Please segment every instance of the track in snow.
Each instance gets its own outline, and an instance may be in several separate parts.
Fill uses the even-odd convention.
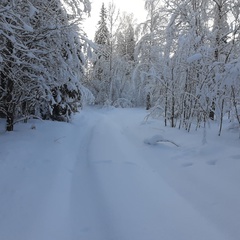
[[[110,240],[155,240],[162,239],[166,240],[207,239],[215,239],[219,240],[223,238],[206,219],[165,183],[162,178],[149,167],[147,163],[148,159],[144,152],[145,145],[142,140],[141,143],[134,141],[134,132],[131,128],[136,122],[130,118],[129,120],[118,117],[107,112],[96,114],[93,118],[97,121],[92,121],[92,112],[86,114],[87,121],[89,124],[86,129],[85,136],[80,136],[80,149],[78,158],[73,172],[71,196],[71,231],[73,234],[73,239]]]
[[[5,240],[111,240],[218,240],[226,239],[221,235],[217,229],[162,179],[160,175],[148,165],[148,156],[145,150],[150,147],[145,145],[143,140],[136,139],[134,126],[140,123],[142,115],[137,112],[135,117],[118,115],[110,111],[85,110],[75,120],[70,129],[62,129],[61,138],[56,138],[54,144],[58,146],[47,151],[52,151],[51,155],[55,154],[55,159],[48,159],[51,164],[41,169],[35,169],[35,174],[30,174],[28,179],[19,186],[21,192],[25,192],[24,187],[28,180],[35,182],[37,188],[26,190],[26,195],[22,198],[35,209],[32,216],[30,211],[28,218],[22,225],[26,231],[18,231],[14,234],[10,232],[10,227],[4,224],[4,220],[14,221],[14,213],[4,218],[0,227],[0,239]],[[20,207],[12,202],[13,211],[18,211]],[[26,199],[31,193],[38,194],[36,198]],[[21,209],[17,219],[26,217]],[[38,150],[40,155],[42,150]],[[35,210],[39,207],[39,211]]]

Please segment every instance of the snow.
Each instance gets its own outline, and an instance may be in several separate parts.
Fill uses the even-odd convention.
[[[217,127],[214,123],[207,131],[207,143],[202,145],[203,130],[188,133],[183,130],[167,128],[158,120],[150,119],[145,124],[144,119],[148,112],[142,109],[120,109],[108,108],[100,109],[92,107],[86,108],[76,115],[71,123],[67,123],[33,120],[26,124],[20,123],[15,126],[15,131],[10,133],[3,132],[4,126],[1,121],[0,148],[0,239],[15,240],[86,240],[200,240],[238,240],[240,235],[240,192],[239,183],[240,157],[238,133],[224,129],[221,137],[217,137]],[[164,144],[163,139],[178,143],[179,148],[172,144]],[[148,139],[152,143],[146,145]]]
[[[25,30],[29,32],[33,32],[33,28],[29,25],[25,23],[23,23],[23,26]]]
[[[145,138],[144,143],[151,145],[155,145],[161,143],[170,143],[178,147],[178,144],[177,144],[171,140],[169,140],[165,138],[161,135],[154,135],[154,136],[148,139],[146,139]]]
[[[30,5],[29,14],[30,19],[31,18],[37,13],[39,13],[39,11],[32,5]]]
[[[196,62],[197,61],[201,59],[202,59],[202,54],[200,53],[195,53],[195,54],[187,58],[187,62],[190,63]]]

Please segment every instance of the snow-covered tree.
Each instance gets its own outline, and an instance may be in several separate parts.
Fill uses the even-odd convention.
[[[36,0],[12,0],[1,2],[0,20],[1,32],[1,61],[2,63],[0,69],[1,77],[0,81],[1,89],[0,110],[2,115],[7,118],[7,130],[13,130],[13,124],[20,119],[31,116],[61,120],[68,120],[72,112],[76,111],[76,107],[80,103],[81,87],[80,81],[83,73],[83,69],[84,59],[82,49],[84,45],[84,41],[79,34],[79,30],[74,21],[81,20],[83,12],[90,12],[90,3],[86,0],[70,0],[65,2],[68,6],[67,10],[59,0],[42,1]],[[79,6],[78,5],[84,6],[84,10]]]
[[[117,27],[114,35],[115,37],[113,57],[112,80],[112,104],[116,106],[133,106],[133,91],[134,91],[133,87],[132,76],[133,68],[135,63],[134,59],[135,39],[134,19],[132,14],[128,15],[125,13],[123,13],[122,17],[119,18],[119,23]]]
[[[239,36],[239,25],[240,19],[239,12],[240,2],[232,0],[214,0],[214,13],[213,17],[214,21],[213,32],[213,42],[215,43],[214,54],[215,61],[214,68],[214,78],[216,86],[215,91],[216,95],[214,103],[214,107],[216,118],[219,122],[219,135],[221,134],[222,124],[224,115],[228,112],[234,113],[235,119],[240,127],[239,116],[239,111],[238,107],[240,98],[239,97],[239,81],[235,81],[239,76],[239,71],[236,71],[236,66],[238,66],[239,58],[239,45],[236,40],[237,36]]]
[[[84,60],[82,57],[81,50],[82,44],[79,39],[77,25],[71,25],[71,18],[75,19],[74,13],[69,14],[63,7],[59,1],[46,1],[44,5],[42,1],[34,1],[36,7],[41,10],[36,17],[37,17],[34,27],[38,37],[37,46],[44,46],[46,50],[46,54],[44,57],[44,65],[49,75],[48,84],[50,96],[46,97],[47,102],[40,111],[43,112],[44,117],[61,120],[68,120],[70,115],[76,108],[76,103],[80,101],[80,80],[83,75],[82,64]],[[36,44],[33,41],[33,46]]]
[[[109,98],[111,73],[110,68],[110,34],[107,25],[107,11],[103,2],[100,12],[100,19],[98,23],[97,29],[94,40],[96,44],[95,52],[94,53],[92,71],[91,75],[90,84],[92,90],[96,98],[96,104],[103,104],[107,103]]]
[[[118,27],[118,30],[116,38],[116,51],[119,56],[127,58],[125,59],[133,61],[134,59],[134,53],[136,44],[136,40],[134,26],[134,18],[133,14],[127,15],[129,14],[124,13],[120,20],[120,23]]]
[[[105,6],[103,2],[100,13],[100,19],[98,23],[98,26],[97,31],[96,31],[94,40],[95,42],[96,43],[100,45],[109,45],[110,43],[110,39],[109,41],[110,34],[107,25],[107,11]]]
[[[1,9],[0,13],[1,45],[1,60],[0,75],[1,77],[0,82],[1,90],[0,109],[1,113],[7,120],[7,124],[6,128],[9,132],[13,130],[14,121],[17,114],[21,109],[23,102],[25,102],[27,98],[31,99],[37,87],[36,76],[39,72],[39,69],[36,63],[39,59],[34,54],[32,50],[28,45],[26,40],[28,36],[33,33],[33,29],[27,22],[24,17],[19,14],[18,11],[19,3],[16,1],[4,1],[0,3]],[[30,8],[32,4],[28,3],[22,2],[23,7]]]
[[[147,20],[139,26],[139,31],[142,37],[138,42],[135,50],[136,56],[138,61],[136,66],[134,75],[136,92],[136,97],[138,105],[147,105],[147,109],[150,108],[154,101],[152,98],[155,90],[159,80],[157,76],[159,76],[158,72],[161,68],[161,61],[163,49],[163,44],[164,28],[165,18],[162,13],[162,8],[161,4],[159,0],[145,0],[145,8],[148,14],[147,16]]]
[[[216,117],[220,124],[220,135],[223,116],[226,112],[231,110],[231,106],[238,106],[238,94],[236,80],[239,76],[235,66],[238,66],[238,57],[235,53],[239,51],[239,47],[236,40],[239,32],[239,1],[223,0],[204,1],[200,0],[182,1],[175,0],[162,2],[161,12],[156,7],[152,8],[158,17],[160,13],[167,20],[167,24],[162,24],[163,30],[160,35],[159,29],[157,36],[162,37],[162,41],[158,41],[156,44],[159,54],[156,61],[157,65],[153,67],[149,72],[149,68],[141,69],[146,80],[147,73],[151,72],[151,76],[156,76],[155,81],[151,81],[154,92],[151,97],[156,109],[162,114],[164,111],[165,121],[166,124],[169,119],[172,127],[176,126],[179,120],[179,126],[190,130],[192,123],[196,122],[198,127],[207,121]],[[159,1],[149,0],[145,2],[149,6]],[[139,43],[147,43],[143,41],[146,36],[144,36]],[[147,47],[142,44],[146,52]],[[148,33],[154,33],[153,29]],[[235,116],[237,116],[236,110],[234,110]],[[144,56],[153,56],[145,54]],[[147,86],[146,81],[144,86]],[[145,61],[149,63],[152,61]]]

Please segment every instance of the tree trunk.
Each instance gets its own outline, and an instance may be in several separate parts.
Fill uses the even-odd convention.
[[[172,96],[172,101],[171,116],[171,127],[174,128],[175,126],[175,120],[174,122],[175,118],[175,98],[173,93]]]
[[[223,113],[224,109],[224,100],[223,98],[221,107],[220,120],[219,133],[218,132],[219,137],[221,134],[223,122],[224,111]]]
[[[7,116],[6,127],[6,131],[13,131],[14,119],[14,114],[11,112],[9,112]]]
[[[211,109],[209,113],[209,118],[212,120],[214,120],[214,117],[215,113],[214,115],[215,107],[215,103],[213,100],[212,104]]]
[[[166,91],[168,91],[167,86],[168,88],[168,84],[165,89],[165,109],[164,110],[165,118],[164,123],[165,121],[165,126],[167,126],[167,119],[168,105],[168,95],[167,97],[168,92]]]
[[[6,123],[6,130],[9,131],[13,131],[14,119],[14,108],[15,110],[14,104],[12,100],[12,95],[14,83],[13,82],[9,77],[6,77],[7,81],[7,93],[5,105],[7,118]]]
[[[11,42],[9,40],[7,43],[7,47],[8,51],[5,53],[8,55],[9,59],[5,64],[4,68],[3,69],[3,74],[1,74],[2,79],[5,84],[6,98],[5,96],[4,103],[5,106],[4,106],[6,114],[6,119],[7,117],[6,124],[6,130],[9,131],[13,131],[14,119],[14,114],[15,106],[14,106],[12,94],[13,94],[14,84],[13,80],[10,75],[12,64],[14,61],[11,55],[13,52],[13,46]]]
[[[146,110],[149,110],[151,107],[151,100],[150,93],[147,94],[146,105]]]

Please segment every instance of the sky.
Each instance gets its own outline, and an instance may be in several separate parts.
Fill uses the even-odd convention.
[[[113,1],[117,7],[121,12],[133,13],[138,22],[139,22],[143,21],[146,17],[146,12],[144,9],[144,0],[121,0],[117,1]],[[104,2],[106,7],[108,7],[109,2],[112,2],[109,0],[92,0],[92,8],[91,17],[86,20],[84,24],[84,28],[90,39],[93,39],[95,34],[96,30],[97,23],[99,20],[100,11],[102,3]]]

